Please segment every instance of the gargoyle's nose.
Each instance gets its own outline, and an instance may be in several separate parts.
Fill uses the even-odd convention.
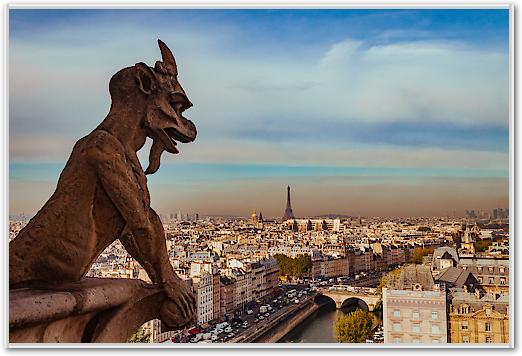
[[[181,108],[182,112],[188,109],[193,106],[192,102],[189,100],[185,93],[179,91],[171,94],[171,102],[172,102],[174,106]]]

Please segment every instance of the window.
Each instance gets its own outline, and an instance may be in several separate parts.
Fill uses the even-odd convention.
[[[489,278],[489,284],[494,284],[494,279],[493,278]]]
[[[462,330],[468,330],[468,322],[467,320],[463,320],[461,326]]]
[[[483,267],[478,267],[478,272],[481,273],[483,272]]]
[[[486,322],[485,325],[485,331],[487,332],[491,331],[491,324],[490,322]]]
[[[414,343],[420,343],[420,339],[415,338],[411,341]]]
[[[420,333],[420,324],[412,324],[412,332],[418,333],[419,331]]]
[[[501,285],[505,285],[506,283],[506,279],[503,277],[500,278],[500,283]]]
[[[493,267],[488,267],[488,269],[489,273],[493,273],[494,269]]]
[[[485,341],[487,342],[485,343],[492,343],[492,337],[491,336],[487,336]]]
[[[483,282],[483,278],[482,277],[478,277],[478,280],[481,285]]]
[[[504,267],[500,267],[499,270],[500,273],[505,273],[505,268]]]
[[[399,323],[393,323],[393,330],[396,331],[401,331],[401,324]]]
[[[412,315],[413,319],[418,320],[420,317],[419,311],[417,309],[415,312],[414,310]]]
[[[462,337],[462,341],[463,343],[467,343],[471,342],[469,340],[469,336],[466,335]]]
[[[440,343],[440,340],[438,339],[432,339],[432,343],[435,344]]]
[[[438,312],[436,311],[432,311],[431,316],[432,320],[437,320],[438,318]]]
[[[434,334],[438,334],[440,331],[440,329],[438,325],[432,325],[431,328],[431,333]]]
[[[400,317],[401,313],[400,315],[400,310],[397,310],[397,309],[393,311],[393,316],[396,317]]]
[[[394,343],[401,343],[401,338],[399,337],[394,337]]]

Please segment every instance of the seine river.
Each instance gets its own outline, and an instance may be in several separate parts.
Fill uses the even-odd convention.
[[[280,342],[283,343],[337,343],[333,332],[335,320],[341,315],[348,314],[360,307],[356,304],[352,304],[341,309],[336,309],[334,303],[324,305],[297,327],[283,338]]]

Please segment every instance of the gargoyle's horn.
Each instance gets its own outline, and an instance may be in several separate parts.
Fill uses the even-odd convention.
[[[164,67],[171,73],[175,75],[177,75],[177,66],[173,55],[169,48],[168,48],[164,42],[159,39],[158,38],[158,43],[161,51],[163,62]]]

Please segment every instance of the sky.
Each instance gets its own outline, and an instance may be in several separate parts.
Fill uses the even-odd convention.
[[[168,44],[177,60],[180,80],[194,106],[184,114],[197,125],[198,137],[194,143],[178,145],[180,155],[163,154],[161,170],[148,178],[153,208],[162,213],[189,213],[249,216],[253,209],[267,217],[282,217],[286,202],[286,186],[291,185],[293,210],[298,217],[328,214],[363,216],[422,216],[461,215],[468,209],[490,209],[509,206],[509,13],[507,9],[459,10],[400,9],[396,10],[160,10],[132,9],[47,10],[11,9],[9,13],[9,160],[10,214],[35,214],[54,191],[58,177],[76,141],[91,132],[105,117],[110,107],[108,83],[113,73],[141,61],[152,65],[161,58],[157,44],[158,37]],[[143,165],[147,165],[149,143],[138,153]]]

